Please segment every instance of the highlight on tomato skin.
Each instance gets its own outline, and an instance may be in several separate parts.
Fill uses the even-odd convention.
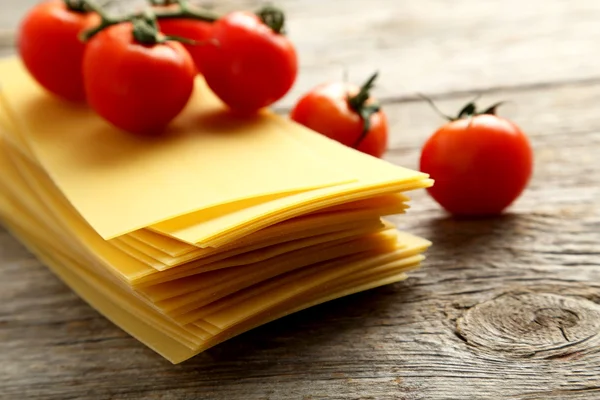
[[[78,34],[84,30],[100,23],[100,18],[95,12],[77,11],[70,10],[63,0],[49,0],[32,7],[22,20],[18,28],[17,47],[21,60],[30,74],[40,85],[53,94],[65,100],[73,102],[86,102],[83,80],[82,65],[85,44],[79,40]]]
[[[427,140],[422,149],[420,160],[420,170],[429,174],[436,184],[426,190],[447,212],[459,216],[481,216],[498,215],[516,201],[527,187],[533,172],[533,152],[529,139],[515,123],[494,114],[495,109],[490,113],[477,113],[474,108],[472,112],[451,120],[442,126]]]
[[[305,94],[297,101],[290,114],[291,119],[342,144],[375,157],[381,157],[385,154],[388,144],[388,126],[387,115],[378,105],[377,100],[368,93],[374,81],[375,74],[371,81],[360,87],[354,84],[341,82],[332,82],[320,84]],[[356,98],[356,102],[348,101]]]

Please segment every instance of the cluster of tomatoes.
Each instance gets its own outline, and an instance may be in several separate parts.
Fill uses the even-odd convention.
[[[283,97],[294,84],[299,69],[295,47],[284,34],[284,14],[276,8],[267,7],[256,13],[238,11],[220,16],[189,7],[185,1],[152,1],[152,7],[141,13],[120,18],[111,18],[89,0],[48,0],[29,10],[20,27],[18,46],[23,63],[34,78],[50,92],[68,101],[86,103],[101,116],[117,127],[134,134],[151,135],[160,133],[183,109],[191,97],[196,75],[202,74],[212,91],[234,112],[248,114],[270,105]],[[500,213],[519,196],[527,184],[532,172],[532,151],[527,138],[515,124],[495,115],[496,105],[480,113],[472,102],[430,137],[422,149],[420,168],[437,181],[428,193],[450,213],[464,215],[486,215]],[[290,118],[341,143],[376,157],[384,156],[388,141],[388,125],[385,113],[370,93],[378,74],[373,74],[362,87],[343,82],[332,82],[319,85],[301,97],[291,111]]]
[[[137,15],[111,19],[94,3],[81,0],[49,0],[31,9],[22,22],[19,33],[18,48],[23,62],[34,78],[49,91],[67,100],[86,103],[101,116],[116,126],[131,133],[143,135],[161,132],[186,105],[193,91],[195,75],[202,73],[211,89],[233,110],[249,113],[271,104],[285,95],[295,81],[297,70],[297,57],[293,45],[280,31],[283,26],[283,15],[276,9],[266,9],[263,13],[235,12],[219,17],[192,11],[184,2],[154,6]]]

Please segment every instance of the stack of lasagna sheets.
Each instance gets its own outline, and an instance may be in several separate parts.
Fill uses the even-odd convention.
[[[47,94],[31,79],[17,58],[0,61],[0,214],[2,223],[82,298],[117,325],[175,364],[238,334],[291,313],[339,297],[405,279],[405,273],[418,267],[430,242],[400,231],[381,217],[406,211],[408,198],[402,193],[433,184],[426,174],[393,165],[341,145],[269,111],[245,118],[232,116],[199,77],[191,101],[163,137],[141,138],[116,130],[86,107],[68,104]]]

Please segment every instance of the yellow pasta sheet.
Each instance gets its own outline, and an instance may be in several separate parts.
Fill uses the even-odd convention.
[[[174,320],[181,324],[203,324],[207,323],[220,329],[226,328],[241,322],[240,317],[247,318],[259,311],[263,311],[278,304],[283,303],[295,298],[298,303],[303,303],[297,297],[312,291],[326,292],[336,285],[343,283],[344,279],[354,279],[355,274],[366,277],[385,265],[387,272],[397,272],[417,268],[423,257],[420,253],[428,246],[427,241],[421,241],[417,239],[409,239],[401,250],[384,252],[379,251],[362,253],[354,257],[346,257],[330,262],[320,263],[310,267],[296,270],[290,273],[272,280],[265,281],[212,303],[197,308],[185,314],[175,316]]]
[[[430,185],[427,175],[403,168],[394,166],[390,164],[347,148],[287,120],[267,113],[263,118],[266,122],[263,130],[272,131],[269,127],[276,126],[277,136],[284,136],[295,143],[293,154],[298,154],[299,149],[310,149],[311,154],[316,154],[322,159],[333,160],[336,166],[341,165],[346,172],[352,175],[352,179],[348,178],[348,182],[358,179],[357,183],[337,185],[328,191],[322,189],[293,194],[292,190],[283,194],[259,196],[243,201],[230,200],[219,203],[212,207],[199,205],[200,211],[174,218],[152,226],[154,230],[192,244],[199,243],[200,246],[221,245],[275,223],[295,216],[353,200],[401,190],[409,190]],[[132,215],[126,202],[114,207],[102,197],[91,200],[94,186],[88,191],[89,181],[84,184],[80,181],[81,177],[87,174],[86,170],[73,165],[65,165],[72,161],[64,152],[57,156],[57,152],[70,151],[89,161],[91,156],[86,151],[96,151],[99,147],[92,141],[82,139],[80,144],[58,145],[54,139],[47,139],[52,136],[42,133],[36,128],[57,129],[51,124],[45,123],[34,124],[35,118],[29,118],[27,113],[14,113],[13,119],[18,119],[23,114],[23,119],[27,118],[27,123],[13,124],[22,126],[18,130],[25,141],[35,149],[40,146],[42,152],[48,153],[50,158],[55,161],[68,178],[75,181],[68,181],[67,185],[74,185],[87,204],[92,204],[98,218],[104,223],[126,223],[121,213],[126,213],[131,216],[138,212],[152,213],[152,206],[137,207]],[[28,90],[19,90],[17,95],[5,96],[7,101],[11,101],[10,110],[27,110],[26,103],[32,101],[31,91],[39,90],[35,84],[29,81],[29,96],[25,96]],[[102,182],[104,193],[108,184],[106,180],[114,181],[111,174],[121,175],[120,167],[107,172],[103,167],[99,169],[94,166],[94,171]],[[36,97],[42,97],[67,114],[73,112],[72,105],[68,107],[60,102],[56,104],[39,92]],[[7,68],[18,75],[19,71],[23,76],[19,81],[27,81],[29,77],[13,63],[4,63],[13,69]],[[52,106],[46,113],[32,112],[39,119],[40,115],[53,114],[52,120],[65,119],[64,114],[60,119],[55,115]],[[162,186],[162,194],[169,192],[169,185],[164,186],[162,180],[156,178],[151,186]],[[51,167],[49,173],[61,187],[60,176]],[[156,197],[145,197],[154,199],[151,204],[171,204],[172,199],[166,202]],[[114,133],[116,140],[134,140],[130,136]],[[128,189],[139,187],[135,184],[130,184],[130,176],[124,180]],[[120,188],[120,184],[116,184],[116,188],[109,192],[118,194],[113,199],[123,192]],[[154,147],[173,149],[168,143],[161,146],[153,142]],[[154,157],[153,152],[145,148],[146,143],[136,143]],[[143,157],[137,157],[135,151],[132,156],[136,160],[141,159],[148,163],[152,162]],[[104,147],[108,152],[114,145],[104,142]],[[85,152],[72,146],[90,146]],[[106,217],[106,208],[114,210],[110,217]],[[82,120],[94,119],[86,112],[86,116],[81,116]],[[178,152],[178,136],[172,153]],[[304,170],[302,176],[310,176],[310,171]],[[273,180],[264,178],[270,175],[263,175],[260,181]],[[286,176],[285,181],[293,180],[293,176]],[[233,238],[231,231],[241,227],[237,231]],[[278,220],[266,219],[267,214]],[[87,126],[83,121],[76,126]],[[117,142],[116,147],[123,148],[122,144]],[[69,121],[77,121],[72,118],[69,114]],[[61,138],[60,142],[64,142],[68,138]],[[74,136],[79,140],[82,134]],[[142,184],[148,184],[140,177]],[[60,128],[60,133],[68,130]],[[195,185],[182,185],[189,188]],[[169,195],[170,198],[182,196]],[[101,231],[102,237],[108,237]],[[128,166],[122,169],[129,171]],[[236,190],[241,187],[236,184]],[[239,166],[239,159],[235,164]],[[136,194],[141,192],[135,189]],[[42,142],[36,144],[38,139]],[[171,171],[176,177],[175,171]],[[208,240],[220,237],[220,239]]]
[[[18,58],[0,61],[0,83],[18,129],[40,163],[73,205],[104,239],[109,239],[166,220],[192,212],[234,202],[255,204],[283,194],[355,181],[356,177],[333,160],[321,157],[286,134],[267,113],[244,119],[235,119],[199,78],[192,98],[184,111],[173,123],[168,134],[152,140],[124,133],[112,127],[88,108],[69,104],[53,97],[41,89],[26,72]]]
[[[173,315],[179,315],[210,303],[240,290],[284,273],[318,263],[366,251],[377,249],[382,252],[392,251],[396,243],[396,238],[395,234],[381,235],[375,235],[347,242],[336,243],[316,251],[304,252],[296,252],[257,264],[214,271],[148,288],[143,291],[160,309]]]
[[[336,280],[336,284],[327,286],[336,289],[344,286],[344,281],[351,280],[355,286],[360,283],[363,286],[347,287],[337,293],[319,292],[298,300],[294,304],[285,306],[285,299],[302,294],[301,287],[307,293],[314,292],[314,287],[327,281],[324,276],[316,281],[312,275],[304,286],[301,282],[302,278],[306,279],[308,270],[301,270],[291,274],[279,282],[268,281],[263,288],[253,288],[246,291],[242,306],[239,299],[229,303],[229,307],[215,307],[209,318],[196,323],[212,330],[208,334],[204,328],[178,327],[132,296],[114,286],[64,254],[59,243],[52,243],[39,239],[44,242],[44,247],[51,255],[41,253],[41,258],[85,299],[101,312],[131,334],[173,362],[180,362],[203,350],[253,327],[302,308],[319,303],[319,296],[323,301],[372,287],[398,280],[404,277],[399,271],[404,271],[408,268],[414,268],[421,259],[407,258],[391,262],[393,255],[372,256],[367,260],[343,260],[330,266],[320,265],[312,267],[312,273],[323,271],[329,272],[332,267],[346,266],[345,272],[341,272],[346,278]],[[425,248],[429,242],[402,234],[399,236],[408,243],[403,255],[411,255],[417,247]],[[374,276],[366,271],[371,267],[384,267],[391,268],[394,263],[397,280],[382,279],[380,274]],[[0,213],[13,224],[20,219],[17,209],[8,210],[0,195]],[[360,282],[351,276],[354,270],[360,270],[369,277]],[[292,293],[287,288],[263,297],[270,290],[292,284],[295,288]],[[44,228],[31,225],[28,230],[32,232],[41,233]],[[24,242],[35,250],[34,241],[30,236]],[[224,330],[216,325],[236,326],[236,329]],[[329,274],[329,281],[340,275],[340,270],[335,275]],[[273,302],[274,298],[280,296],[281,302]],[[21,226],[21,237],[28,236],[23,234],[24,230]],[[238,323],[241,314],[244,324]],[[232,315],[231,306],[237,310]],[[85,278],[78,281],[77,276]],[[56,257],[63,259],[57,262]],[[70,264],[70,269],[64,266]],[[219,309],[223,311],[213,312]]]
[[[402,213],[409,207],[406,203],[409,199],[401,193],[371,198],[363,201],[350,203],[343,208],[334,207],[287,220],[257,231],[251,235],[240,238],[217,248],[201,248],[146,229],[136,231],[118,238],[138,250],[150,254],[143,249],[151,247],[159,251],[163,257],[189,257],[188,253],[209,254],[254,243],[271,240],[278,237],[300,234],[307,234],[316,229],[322,229],[324,234],[333,226],[343,221],[356,221],[370,219],[374,217]]]
[[[79,265],[73,260],[63,259],[61,263],[53,263],[45,259],[64,279],[73,272],[94,283],[83,290],[71,280],[68,281],[78,293],[126,330],[173,362],[179,362],[205,349],[255,326],[304,307],[319,303],[319,299],[308,296],[285,307],[279,305],[269,308],[265,313],[264,298],[256,297],[264,294],[272,288],[291,284],[295,286],[294,295],[301,293],[298,288],[303,287],[306,292],[314,291],[314,285],[323,284],[323,279],[310,278],[305,285],[300,283],[309,270],[301,270],[285,276],[278,283],[273,281],[266,282],[264,287],[253,287],[241,292],[243,304],[234,298],[229,298],[229,306],[214,305],[208,319],[196,322],[206,328],[212,327],[212,334],[201,328],[181,327],[174,325],[155,311],[142,303],[135,296],[129,295],[100,276],[95,275],[84,265]],[[334,294],[327,291],[313,294],[323,301],[371,287],[393,282],[404,277],[399,271],[404,271],[408,268],[414,268],[420,259],[399,259],[398,255],[406,258],[428,246],[428,242],[402,233],[398,236],[405,244],[405,248],[394,254],[379,255],[366,253],[366,259],[346,259],[326,265],[317,265],[312,268],[312,273],[329,271],[331,267],[345,266],[345,271],[341,275],[350,275],[342,279],[337,279],[334,285],[326,285],[336,289],[344,285],[344,280],[351,279],[356,286],[349,286]],[[368,269],[387,265],[391,269],[390,262],[395,263],[396,279],[386,278],[368,273]],[[26,220],[17,209],[8,209],[0,195],[0,214],[14,224],[16,220]],[[54,241],[45,241],[45,249],[53,248],[50,252],[54,258],[61,254],[64,249],[71,248]],[[273,305],[273,296],[281,296],[281,305],[290,297],[290,290],[284,289],[267,296],[268,304]],[[34,226],[38,223],[30,219],[29,232],[40,234],[44,231],[44,226]],[[359,283],[351,276],[356,269],[369,276]],[[236,325],[235,329],[224,330],[215,326],[220,324],[229,326]],[[244,318],[243,324],[234,322],[241,314]],[[64,263],[71,264],[71,271],[64,270]],[[231,315],[231,306],[239,310]],[[31,246],[31,237],[26,243]],[[188,352],[184,347],[189,347],[192,351]],[[126,308],[118,311],[118,306]],[[95,294],[99,289],[101,296]],[[119,318],[124,314],[128,318]],[[109,303],[116,307],[108,307]],[[260,307],[255,309],[257,303]]]
[[[36,162],[36,160],[29,145],[25,140],[22,135],[18,134],[18,124],[15,119],[15,115],[5,93],[2,91],[0,86],[0,131],[2,131],[4,135],[4,139],[9,141],[14,147],[18,148],[25,157],[31,162]],[[0,79],[0,83],[1,85],[1,78]]]
[[[58,195],[48,197],[46,189],[53,190],[37,178],[43,173],[32,166],[16,150],[6,146],[0,139],[0,215],[28,246],[82,297],[118,325],[172,362],[180,362],[216,344],[266,322],[318,303],[366,289],[404,279],[404,272],[416,267],[423,257],[416,255],[429,245],[428,241],[394,231],[388,233],[390,240],[371,234],[371,239],[360,239],[350,242],[338,242],[337,247],[322,250],[323,257],[317,252],[308,252],[307,257],[289,257],[290,264],[273,262],[263,268],[235,267],[228,271],[237,270],[236,274],[217,276],[219,271],[206,275],[208,284],[191,279],[187,288],[178,292],[174,289],[177,295],[164,304],[156,304],[134,292],[125,282],[111,278],[106,260],[133,260],[97,235]],[[218,295],[206,297],[189,291],[191,286],[199,293],[212,292]],[[164,305],[171,311],[169,317],[158,310]],[[161,274],[155,270],[147,276]],[[356,249],[359,253],[351,255]]]
[[[351,149],[284,118],[272,116],[273,120],[277,122],[280,130],[324,157],[334,160],[357,177],[358,181],[350,183],[299,193],[250,206],[234,204],[229,205],[227,212],[219,215],[213,214],[206,210],[182,216],[153,225],[151,229],[189,243],[194,243],[202,247],[219,246],[247,235],[265,227],[299,215],[310,213],[346,203],[388,194],[417,189],[430,186],[432,182],[427,174],[397,166]]]
[[[248,246],[235,248],[203,257],[195,258],[184,263],[175,266],[184,268],[189,266],[200,267],[218,263],[224,265],[230,266],[244,265],[268,259],[278,255],[320,244],[329,242],[340,239],[356,237],[382,229],[385,226],[377,216],[376,219],[369,220],[351,229],[347,229],[326,234],[316,234],[312,236],[304,238],[297,238],[270,246],[256,245],[254,250]],[[148,255],[133,248],[124,243],[115,241],[114,244],[125,252],[160,271],[164,271],[173,267],[160,262],[151,258],[147,259]],[[211,269],[227,268],[225,266]]]
[[[302,280],[289,280],[275,290],[264,291],[259,295],[245,301],[243,306],[233,307],[228,307],[216,313],[203,318],[204,322],[214,326],[221,330],[227,329],[244,322],[253,316],[265,311],[269,311],[279,308],[293,308],[294,304],[301,304],[311,296],[311,291],[317,297],[329,291],[342,289],[353,284],[358,285],[364,280],[376,276],[397,275],[400,268],[404,274],[407,270],[416,268],[423,258],[420,254],[403,260],[376,268],[371,268],[356,276],[351,275],[343,277],[348,268],[340,267],[336,269],[328,270],[324,273],[307,277]],[[330,275],[343,275],[337,280]],[[324,286],[329,284],[329,287]]]
[[[317,281],[317,277],[326,277],[331,281],[338,281],[346,274],[350,275],[360,271],[368,271],[376,266],[383,265],[402,265],[406,259],[424,251],[427,244],[421,246],[410,238],[407,242],[398,243],[398,249],[381,254],[380,250],[364,252],[312,265],[308,267],[296,270],[276,279],[269,280],[240,291],[202,307],[196,309],[188,313],[176,316],[175,320],[181,324],[187,327],[191,324],[200,326],[205,323],[204,318],[210,315],[215,315],[222,310],[244,307],[244,304],[265,293],[281,293],[282,300],[285,296],[285,290],[278,289],[287,283],[303,281],[312,282],[309,286],[313,284],[323,283],[322,279]]]
[[[360,280],[341,280],[333,287],[337,291],[314,292],[294,302],[283,303],[269,307],[263,307],[257,312],[250,311],[250,307],[241,307],[235,315],[217,314],[208,319],[213,323],[204,320],[196,324],[178,328],[155,311],[124,292],[111,288],[110,284],[80,267],[76,261],[65,256],[60,252],[43,247],[22,230],[14,226],[9,226],[38,256],[45,263],[81,297],[111,321],[174,364],[179,363],[217,344],[251,329],[287,315],[323,302],[405,279],[406,265],[401,265],[395,274],[374,274]],[[178,331],[195,335],[197,344],[183,343],[181,338],[176,338],[170,330]],[[234,318],[243,321],[228,329],[222,329],[213,324],[229,325]],[[211,329],[211,333],[197,325]],[[414,268],[414,263],[407,268]],[[262,298],[254,298],[261,302]]]
[[[173,267],[197,259],[215,256],[226,257],[297,240],[338,232],[352,230],[376,225],[381,226],[378,210],[367,216],[369,218],[362,218],[362,212],[334,213],[344,215],[330,215],[341,219],[330,219],[335,222],[324,226],[315,221],[315,226],[302,229],[300,221],[289,221],[283,222],[289,227],[290,232],[279,235],[274,234],[266,237],[257,237],[255,241],[237,241],[228,246],[224,246],[217,248],[196,248],[192,251],[178,256],[173,256],[157,249],[128,235],[113,239],[112,243],[122,242],[138,252],[145,254],[166,265]],[[296,226],[300,227],[298,231],[292,230]]]
[[[28,207],[36,217],[46,221],[48,225],[55,226],[66,225],[66,229],[75,233],[74,237],[67,240],[80,242],[100,259],[108,269],[121,278],[133,284],[153,285],[222,268],[228,268],[251,263],[257,268],[265,268],[272,262],[292,266],[288,253],[311,245],[306,251],[317,255],[332,256],[326,250],[339,243],[345,243],[339,236],[328,236],[327,240],[310,238],[299,244],[294,242],[281,246],[223,259],[217,255],[175,269],[172,274],[159,274],[134,257],[129,256],[101,238],[73,212],[69,210],[69,205],[50,195],[53,189],[51,183],[41,178],[41,171],[36,171],[37,167],[27,164],[14,149],[11,155],[20,167],[22,173],[30,178],[30,186],[24,184],[21,177],[15,172],[10,162],[3,162],[2,169],[6,172],[0,179],[6,179],[5,185],[23,197]],[[381,226],[379,220],[364,224],[358,231],[345,233],[355,234],[366,233]],[[303,251],[296,251],[297,263],[306,263],[301,257]],[[32,192],[32,187],[43,190],[41,192]],[[41,198],[42,193],[46,195],[45,199]],[[336,242],[326,243],[337,238]],[[349,246],[350,251],[357,250]],[[225,289],[220,293],[229,293]],[[341,249],[342,254],[348,249]],[[267,261],[261,264],[258,260]]]
[[[12,195],[15,201],[25,207],[34,218],[38,219],[56,230],[63,229],[73,235],[64,240],[70,240],[75,245],[80,242],[89,252],[95,254],[100,262],[112,273],[120,279],[129,282],[133,282],[145,276],[156,273],[156,270],[124,253],[102,238],[67,204],[50,194],[46,189],[51,189],[51,187],[45,187],[45,180],[35,179],[42,173],[24,162],[23,158],[15,151],[10,151],[5,142],[0,148],[0,168],[2,172],[0,180],[7,195]]]

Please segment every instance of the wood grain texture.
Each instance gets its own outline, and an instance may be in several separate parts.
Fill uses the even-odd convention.
[[[523,86],[543,86],[559,82],[583,81],[600,82],[600,74],[596,56],[598,35],[597,22],[600,18],[600,2],[593,0],[529,0],[524,8],[522,0],[489,0],[481,2],[474,0],[349,0],[340,1],[303,0],[278,0],[276,4],[286,11],[289,35],[298,49],[301,71],[295,87],[277,106],[287,108],[307,89],[327,79],[342,79],[345,69],[351,81],[364,81],[375,69],[381,72],[377,94],[387,100],[416,96],[416,92],[439,94],[454,92],[488,91],[492,89]],[[13,30],[26,10],[38,0],[2,0],[0,18],[0,30]],[[236,9],[255,9],[266,2],[254,0],[204,1],[193,2],[224,12]],[[119,0],[116,5],[124,3],[133,9],[144,0]]]
[[[591,32],[591,21],[598,16],[597,1],[549,1],[529,12],[512,1],[503,2],[441,1],[375,2],[380,8],[347,1],[338,13],[333,12],[335,2],[282,1],[291,12],[290,23],[307,22],[313,14],[316,28],[300,33],[298,24],[292,31],[300,43],[312,79],[335,68],[326,60],[340,56],[353,72],[381,62],[389,79],[380,85],[393,132],[388,160],[416,169],[420,146],[441,122],[426,104],[406,95],[411,88],[434,93],[442,110],[455,111],[472,96],[463,92],[485,89],[484,103],[511,100],[500,112],[519,123],[531,138],[535,151],[535,172],[530,187],[506,215],[492,219],[459,221],[448,217],[422,192],[415,193],[409,214],[395,219],[399,226],[434,241],[424,268],[412,274],[408,281],[337,300],[276,321],[220,345],[179,366],[170,365],[100,316],[72,293],[0,227],[0,399],[426,399],[596,399],[600,397],[600,118],[600,87],[590,66],[598,64],[590,41],[600,34]],[[358,32],[369,32],[377,18],[385,20],[397,39],[380,32],[373,34],[392,47],[378,48],[368,41],[356,43]],[[370,57],[356,57],[361,49],[368,49]],[[410,54],[408,63],[397,61]]]

